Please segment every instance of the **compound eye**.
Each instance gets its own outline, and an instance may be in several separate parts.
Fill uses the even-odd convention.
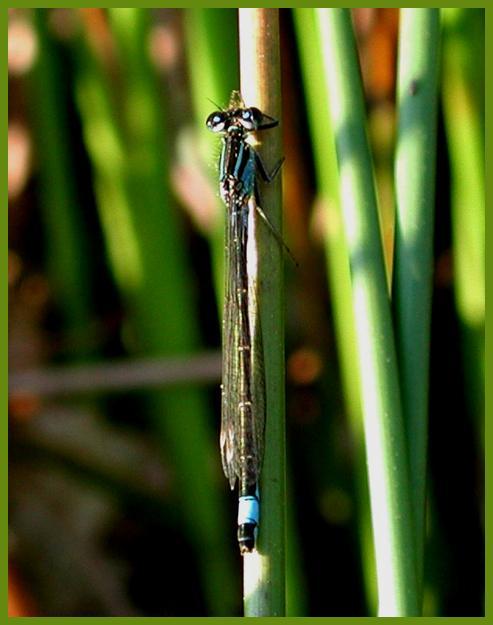
[[[220,132],[224,130],[226,125],[227,116],[224,112],[220,111],[212,112],[208,117],[206,121],[206,125],[208,129],[214,132]]]
[[[250,107],[241,111],[241,115],[240,122],[245,129],[250,131],[257,129],[260,123],[262,118],[262,114],[258,108],[254,107]]]

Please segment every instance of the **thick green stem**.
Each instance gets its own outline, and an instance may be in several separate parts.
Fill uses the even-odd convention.
[[[306,94],[308,120],[310,128],[318,190],[326,206],[325,246],[327,259],[327,270],[336,338],[343,395],[355,450],[355,482],[358,511],[356,518],[358,525],[363,564],[363,572],[368,604],[376,610],[377,595],[374,571],[375,567],[369,504],[368,482],[365,453],[359,378],[357,366],[354,323],[351,293],[351,281],[346,242],[343,230],[340,200],[337,186],[338,180],[336,153],[323,69],[320,39],[316,30],[315,9],[295,9],[294,13],[304,90]]]
[[[395,170],[396,198],[395,254],[392,294],[403,411],[408,447],[410,482],[416,538],[416,557],[418,588],[422,587],[425,520],[429,353],[433,258],[433,238],[436,144],[436,131],[439,53],[439,9],[402,9],[400,25],[398,83],[398,127]]]
[[[266,412],[265,455],[261,483],[261,507],[262,513],[257,552],[244,557],[245,587],[245,616],[283,616],[285,612],[285,442],[284,311],[283,270],[283,250],[273,240],[272,233],[260,223],[258,230],[259,277],[259,293],[265,361],[266,389]],[[246,104],[255,106],[276,119],[280,119],[280,68],[278,11],[274,9],[240,9],[240,69],[242,94]],[[278,232],[282,232],[281,175],[271,183],[260,187],[262,203],[268,213],[271,222]],[[279,129],[271,129],[260,150],[263,159],[270,167],[279,160],[281,152],[281,137]]]
[[[419,614],[406,447],[401,408],[396,357],[374,185],[371,159],[365,129],[364,101],[350,14],[347,9],[318,9],[317,13],[338,159],[341,204],[351,267],[352,291],[363,409],[379,597],[379,616],[406,616]]]

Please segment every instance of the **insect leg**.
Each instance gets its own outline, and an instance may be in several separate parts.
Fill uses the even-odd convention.
[[[283,239],[282,235],[280,234],[270,220],[267,215],[261,207],[261,201],[259,192],[257,184],[255,184],[255,209],[257,213],[265,223],[276,240],[289,256],[297,268],[298,264],[291,251]]]
[[[284,156],[279,160],[270,173],[267,170],[265,165],[258,152],[252,148],[255,156],[255,161],[256,167],[262,177],[264,181],[269,183],[275,178],[279,171],[285,159]]]

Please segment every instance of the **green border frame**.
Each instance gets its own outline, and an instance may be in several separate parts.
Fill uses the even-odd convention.
[[[9,621],[44,624],[53,622],[59,625],[78,623],[147,623],[179,621],[185,625],[198,625],[205,620],[210,623],[241,622],[244,617],[96,617],[92,618],[80,617],[10,617]],[[489,538],[491,499],[491,492],[486,488],[485,497],[486,531],[486,579],[491,581],[485,585],[485,617],[410,617],[404,620],[408,622],[442,624],[449,623],[452,618],[454,625],[464,625],[481,620],[490,621],[493,590],[490,573],[492,566],[493,552]],[[2,262],[2,276],[5,281],[5,305],[1,305],[1,339],[5,364],[1,377],[2,397],[8,398],[8,334],[7,279],[8,221],[7,210],[3,210],[1,232],[4,254]],[[281,621],[294,624],[306,620],[318,624],[350,623],[353,625],[365,623],[379,617],[296,617],[261,617],[262,623],[276,625]],[[2,477],[2,501],[7,502],[7,487],[8,420],[6,408],[0,451],[3,462],[4,471]],[[488,59],[492,48],[489,37],[492,29],[492,9],[484,4],[479,8],[485,8],[486,78],[491,70],[491,63]],[[3,564],[0,582],[0,597],[1,613],[7,620],[8,557]],[[7,41],[8,8],[40,8],[29,2],[12,2],[0,11],[0,27]],[[8,555],[8,523],[6,514],[1,518],[2,526],[0,553]],[[486,418],[485,429],[486,451],[486,486],[490,471],[489,460],[491,449],[490,427]],[[4,121],[2,134],[7,140],[8,120],[8,98],[2,98],[0,104]],[[2,172],[2,194],[5,199],[4,207],[8,206],[7,189],[7,158],[4,157]],[[70,3],[46,2],[42,8],[67,8],[88,6],[88,3]],[[257,6],[283,8],[302,7],[301,1],[288,5],[277,2],[265,2]],[[486,106],[486,172],[491,141],[489,134],[489,110]],[[486,380],[492,372],[489,344],[489,336],[486,332]],[[243,6],[235,3],[217,2],[199,3],[203,6],[217,8]],[[148,8],[164,8],[165,2],[133,2],[132,6],[142,6]],[[2,65],[2,82],[7,90],[7,60],[5,56]],[[486,80],[486,88],[485,97],[487,106],[491,99],[490,89],[492,80]],[[486,175],[486,199],[491,196],[492,179]],[[490,414],[490,393],[486,385],[486,415]],[[180,3],[179,8],[187,8],[197,6],[199,2]],[[412,6],[421,7],[439,7],[435,4],[417,2]],[[450,2],[446,7],[464,7],[464,3]],[[486,225],[486,242],[491,239],[488,219]],[[393,3],[381,2],[378,7],[396,7]],[[489,277],[487,273],[486,278],[486,299],[488,300]],[[105,3],[104,7],[121,6],[121,3]],[[178,8],[176,3],[170,3],[170,7]],[[249,3],[247,7],[255,7],[256,3]],[[366,3],[360,3],[360,7],[368,7]],[[478,8],[478,4],[471,4],[471,8]],[[387,620],[402,620],[391,617]],[[8,506],[3,507],[6,512]]]
[[[491,530],[491,512],[492,504],[491,491],[488,487],[491,475],[491,465],[490,461],[492,445],[491,436],[491,428],[488,417],[491,417],[491,391],[486,384],[485,389],[485,505],[484,511],[485,517],[485,615],[485,619],[491,620],[492,593],[491,576],[493,557],[490,538]],[[492,48],[490,40],[492,29],[492,9],[485,6],[485,101],[486,105],[485,112],[485,166],[487,167],[491,150],[490,116],[491,92],[491,77],[489,73],[492,68],[490,53]],[[485,381],[492,373],[491,342],[489,333],[487,332],[488,302],[488,293],[492,291],[489,287],[490,277],[486,270],[485,285],[485,303],[486,307],[485,328]],[[487,268],[490,255],[488,243],[491,239],[490,220],[486,219],[485,227],[486,249],[485,263]],[[486,215],[489,207],[491,196],[492,179],[486,175],[485,182]],[[488,578],[491,584],[487,583]]]
[[[269,2],[258,3],[238,4],[231,2],[212,1],[208,2],[195,1],[191,0],[187,2],[179,3],[170,3],[156,2],[156,0],[151,0],[148,2],[135,2],[131,3],[131,7],[151,8],[193,8],[199,6],[206,8],[240,8],[244,7],[255,8],[307,8],[304,4],[299,1],[295,3]],[[13,3],[9,3],[9,8],[81,8],[95,5],[87,2],[71,3],[47,2],[41,5],[34,5],[30,2],[25,2],[20,1]],[[412,7],[439,8],[447,8],[451,7],[462,8],[482,8],[489,9],[484,3],[472,3],[469,7],[463,3],[455,2],[446,2],[445,7],[436,3],[429,3],[417,2],[413,3]],[[401,8],[392,3],[383,2],[374,7],[369,8]],[[126,6],[116,2],[102,5],[98,4],[97,8],[112,8]],[[331,3],[329,8],[336,7],[346,7],[346,3]],[[354,8],[367,8],[369,3],[361,2],[360,5],[354,5]]]

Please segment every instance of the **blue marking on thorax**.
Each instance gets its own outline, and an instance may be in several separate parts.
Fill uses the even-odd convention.
[[[240,179],[240,168],[243,162],[244,152],[245,148],[244,147],[244,143],[240,141],[239,146],[238,153],[236,157],[236,161],[233,170],[233,174],[234,178],[239,179]]]
[[[226,147],[225,143],[224,143],[221,150],[219,165],[220,180],[223,180],[224,176],[225,165],[224,163],[225,157]],[[223,141],[224,142],[224,138]]]
[[[249,150],[249,157],[242,174],[241,179],[243,183],[243,190],[246,195],[250,195],[254,192],[255,172],[255,167],[254,156],[252,150]]]

